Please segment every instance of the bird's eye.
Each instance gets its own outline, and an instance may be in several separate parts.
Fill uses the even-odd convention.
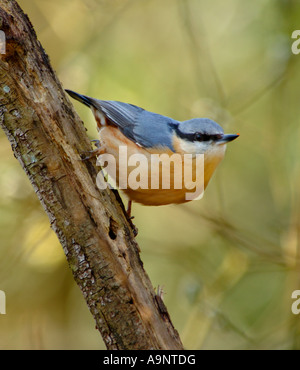
[[[194,141],[207,141],[211,140],[211,136],[209,135],[197,132],[197,133],[194,134]]]
[[[194,141],[202,141],[203,139],[202,134],[201,134],[198,132],[197,131],[194,135]]]

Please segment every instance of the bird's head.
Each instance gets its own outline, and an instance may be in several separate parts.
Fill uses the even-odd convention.
[[[207,154],[211,152],[225,152],[226,144],[231,141],[235,140],[240,134],[225,134],[221,126],[211,119],[205,118],[197,118],[181,122],[178,125],[174,126],[174,131],[177,138],[180,143],[180,147],[184,152],[192,154]]]

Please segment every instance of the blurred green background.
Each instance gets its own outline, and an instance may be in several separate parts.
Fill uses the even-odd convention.
[[[300,2],[290,0],[210,0],[19,0],[19,4],[28,15],[64,87],[96,98],[129,102],[155,112],[181,120],[197,117],[210,117],[222,125],[227,133],[240,133],[240,138],[228,146],[226,156],[213,178],[202,200],[183,205],[156,207],[133,206],[134,221],[139,230],[137,239],[141,248],[141,257],[154,286],[162,286],[165,292],[164,299],[172,319],[187,349],[300,349],[300,317],[291,312],[291,293],[300,287],[299,260],[300,202],[299,148],[300,138],[299,106],[300,57],[291,53],[292,31],[300,28]],[[105,349],[104,345],[79,289],[73,280],[61,247],[49,226],[48,220],[27,178],[12,153],[6,137],[0,131],[0,289],[5,291],[7,300],[6,315],[0,315],[0,349]],[[88,108],[73,101],[75,107],[86,126],[91,139],[97,138],[94,120]]]

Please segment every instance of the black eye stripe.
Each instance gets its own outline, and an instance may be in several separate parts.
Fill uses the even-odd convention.
[[[211,140],[211,136],[210,135],[197,133],[194,136],[194,140],[197,141],[207,141]]]
[[[214,134],[216,135],[212,135],[212,139],[216,141],[221,139],[223,136],[223,134]]]
[[[223,135],[221,134],[214,134],[212,135],[198,132],[194,133],[185,133],[179,130],[178,126],[176,125],[170,125],[176,132],[176,133],[180,138],[185,139],[189,141],[199,141],[197,142],[207,141],[211,140],[216,141],[222,138]]]
[[[223,137],[222,136],[221,134],[215,134],[211,135],[207,134],[195,133],[194,136],[194,141],[207,141],[211,140],[216,141]]]

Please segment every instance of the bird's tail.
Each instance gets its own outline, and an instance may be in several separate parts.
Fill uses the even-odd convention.
[[[79,101],[89,107],[93,106],[94,105],[92,99],[84,95],[79,94],[71,90],[66,90],[68,89],[64,90],[73,98]]]

